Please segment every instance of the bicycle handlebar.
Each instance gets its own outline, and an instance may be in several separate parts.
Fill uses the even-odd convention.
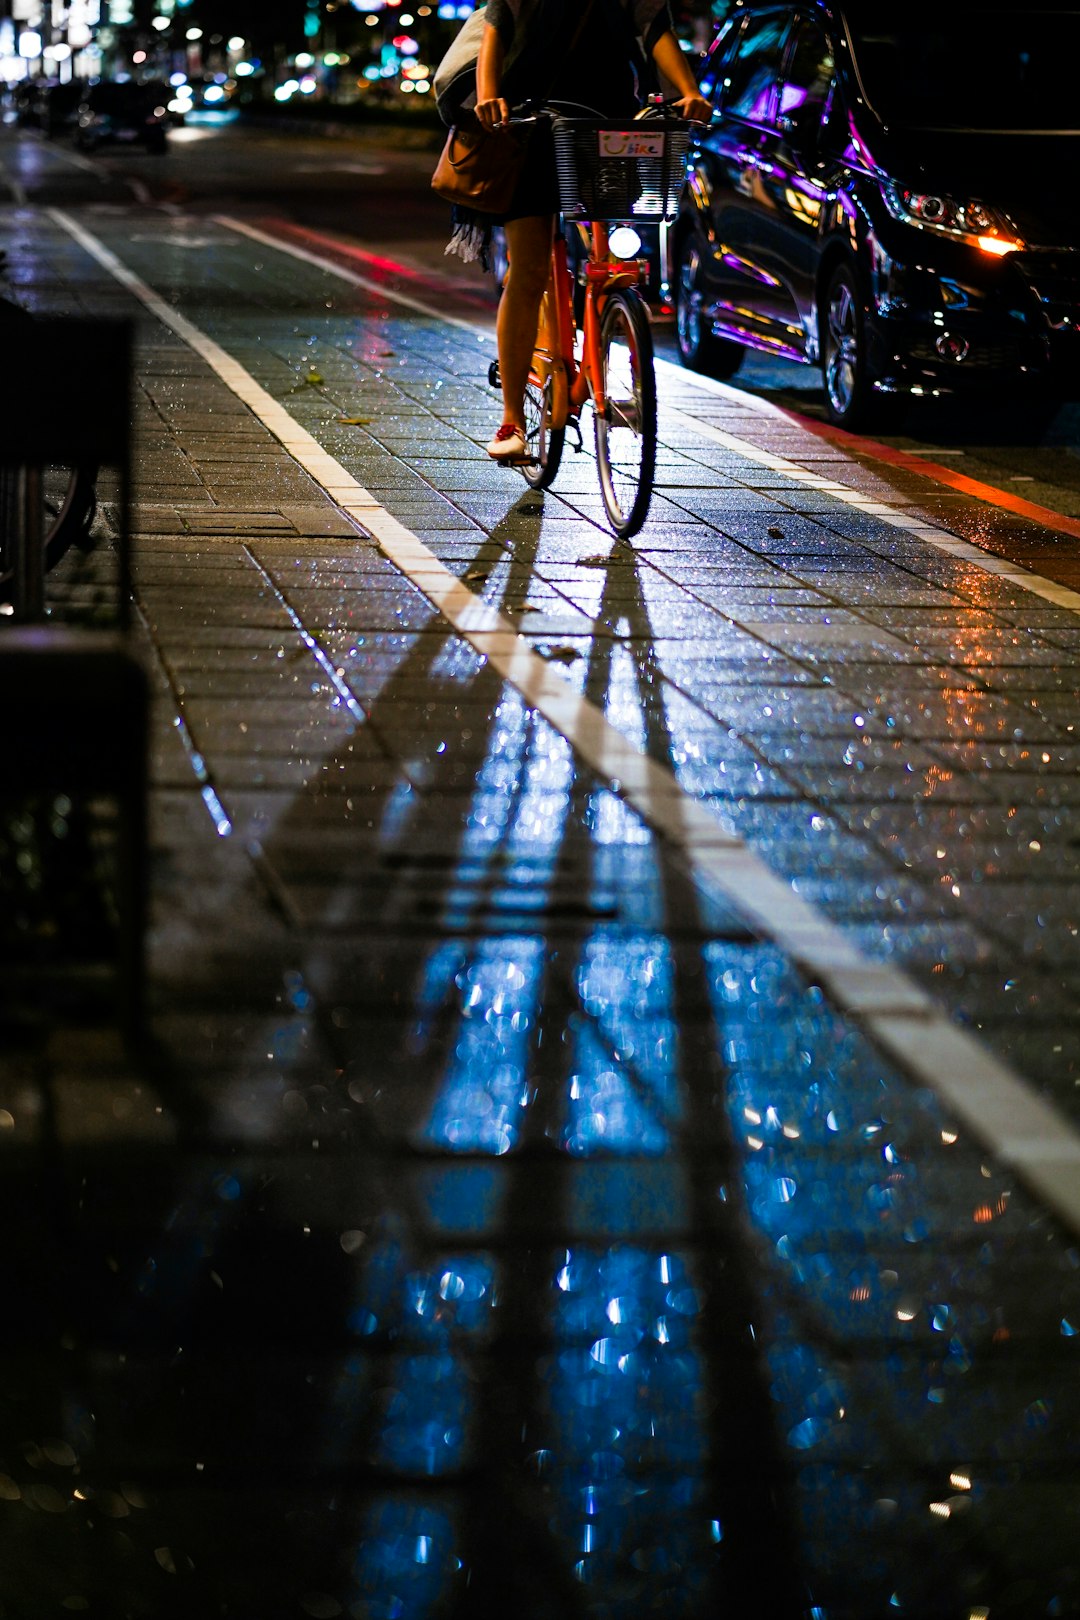
[[[526,101],[510,109],[510,117],[502,126],[518,128],[535,125],[557,117],[575,121],[575,115],[558,111],[563,107],[581,108],[576,120],[585,123],[622,122],[623,119],[580,104],[564,102],[541,103],[536,101]],[[635,122],[648,122],[664,118],[677,103],[677,98],[649,97],[642,111],[631,116]],[[670,121],[702,128],[707,127],[694,120],[679,118]]]

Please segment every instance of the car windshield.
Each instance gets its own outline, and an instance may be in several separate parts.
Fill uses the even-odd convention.
[[[1015,6],[1007,8],[964,7],[947,13],[918,7],[901,18],[881,21],[856,14],[848,19],[856,63],[866,97],[885,122],[913,127],[1013,131],[1076,130],[1079,124],[1075,66],[1080,58],[1080,11],[1038,11]]]

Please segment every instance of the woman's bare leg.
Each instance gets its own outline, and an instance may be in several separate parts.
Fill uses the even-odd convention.
[[[497,333],[500,375],[504,402],[504,421],[524,427],[524,398],[532,354],[535,346],[541,299],[548,280],[553,229],[552,216],[529,216],[508,222],[505,226],[509,268],[498,310]]]

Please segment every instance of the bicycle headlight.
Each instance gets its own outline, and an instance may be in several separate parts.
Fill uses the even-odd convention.
[[[640,236],[636,230],[626,225],[619,225],[610,232],[608,240],[609,249],[613,256],[621,260],[629,260],[637,257],[641,250],[642,244]]]
[[[881,187],[884,201],[895,219],[978,248],[987,253],[998,256],[1021,250],[1025,245],[1006,215],[979,200],[954,198],[948,195],[921,192],[890,184]]]

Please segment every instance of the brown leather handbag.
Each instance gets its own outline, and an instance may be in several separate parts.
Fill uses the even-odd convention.
[[[450,203],[482,213],[501,214],[509,207],[525,155],[525,138],[512,129],[489,133],[478,125],[471,127],[454,127],[450,130],[431,182],[436,193]]]

